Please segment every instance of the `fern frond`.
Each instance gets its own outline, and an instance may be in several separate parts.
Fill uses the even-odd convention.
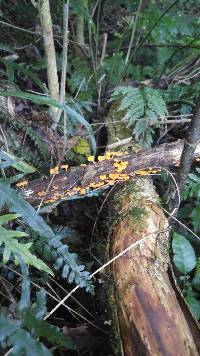
[[[92,293],[93,291],[93,287],[89,276],[89,272],[86,272],[84,266],[79,264],[77,257],[77,255],[68,251],[68,246],[65,245],[60,241],[62,237],[58,235],[56,235],[53,231],[37,213],[33,207],[27,202],[13,189],[5,181],[1,180],[0,181],[1,200],[5,200],[11,211],[21,215],[26,223],[35,231],[40,235],[41,241],[43,241],[47,253],[50,252],[50,256],[53,255],[55,261],[54,266],[56,269],[61,268],[63,272],[63,278],[67,278],[70,283],[74,282],[78,284],[82,287],[86,288],[86,290]],[[32,244],[29,243],[25,245],[19,246],[18,240],[14,240],[12,250],[19,253],[24,247],[24,253],[26,253],[27,261],[24,261],[30,264],[29,260],[31,259],[29,250]],[[34,260],[32,262],[36,264],[38,262]],[[14,233],[22,233],[18,231]],[[5,243],[3,239],[3,243]]]
[[[4,263],[8,263],[7,262],[10,258],[11,254],[14,255],[15,262],[17,265],[20,261],[18,256],[23,256],[25,263],[26,263],[35,267],[40,270],[42,270],[53,275],[52,271],[51,270],[43,261],[39,259],[30,252],[30,250],[32,243],[27,243],[25,244],[19,243],[17,239],[14,238],[18,237],[17,238],[28,236],[25,232],[13,230],[9,230],[3,227],[2,224],[4,224],[9,221],[13,220],[19,217],[19,214],[6,214],[8,215],[1,216],[0,227],[0,245],[4,244],[3,261]]]
[[[159,90],[157,90],[150,88],[137,88],[121,86],[121,87],[116,88],[111,97],[110,101],[117,100],[121,100],[118,110],[124,112],[122,119],[122,122],[126,122],[128,127],[133,127],[133,134],[136,140],[140,142],[144,146],[148,147],[152,142],[154,130],[149,126],[153,126],[160,127],[160,121],[159,119],[167,114],[167,108],[165,103]]]
[[[27,123],[23,122],[20,120],[16,120],[15,122],[15,126],[19,129],[25,132],[28,137],[32,140],[35,146],[38,150],[44,162],[47,162],[49,159],[48,149],[47,145],[40,137],[35,131],[34,129],[33,129],[29,126],[27,126]]]
[[[52,355],[45,346],[31,336],[32,335],[25,330],[21,328],[21,323],[19,320],[15,321],[10,320],[9,317],[5,317],[4,315],[0,315],[0,330],[1,328],[0,342],[3,342],[13,346],[12,355],[19,355],[25,352],[26,354],[31,353],[36,355],[46,356],[50,356]]]
[[[195,196],[199,198],[200,198],[200,168],[196,168],[196,173],[198,174],[192,173],[191,172],[188,176],[188,178],[183,190],[182,195],[183,199],[185,200],[190,197],[191,198]]]
[[[44,345],[44,344],[37,340],[39,336],[40,337],[45,338],[50,342],[68,350],[75,350],[75,346],[73,341],[59,330],[59,328],[53,325],[49,325],[47,321],[41,320],[37,320],[31,312],[28,310],[20,315],[20,320],[12,320],[6,315],[0,314],[0,342],[7,343],[8,346],[12,345],[12,355],[29,355],[52,356],[52,354]]]
[[[167,114],[167,110],[166,105],[159,90],[157,90],[150,88],[144,88],[143,92],[144,92],[147,109],[146,115],[150,117],[150,118],[155,116],[158,120],[160,116],[161,117],[165,116]]]

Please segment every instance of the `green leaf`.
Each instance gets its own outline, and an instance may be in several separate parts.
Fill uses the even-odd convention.
[[[15,258],[15,261],[18,265],[19,261],[20,263],[19,256],[23,256],[25,263],[26,263],[35,267],[38,269],[54,275],[50,268],[41,260],[35,256],[29,251],[31,247],[32,243],[28,243],[24,244],[18,242],[14,237],[18,237],[16,238],[27,236],[27,234],[23,232],[19,231],[12,230],[8,230],[0,226],[0,244],[4,244],[5,248],[4,246],[3,262],[6,263],[10,257],[10,256],[12,252]]]
[[[200,231],[200,205],[197,205],[194,209],[193,207],[192,215],[191,213],[192,223],[194,230],[196,233]]]
[[[34,208],[20,196],[20,194],[13,189],[2,179],[0,179],[0,186],[1,196],[3,196],[4,197],[11,212],[15,212],[21,215],[24,221],[31,227],[40,234],[45,236],[54,237],[54,234],[55,235],[51,229],[45,222],[42,218],[42,217],[38,215]]]
[[[1,160],[0,164],[0,168],[6,168],[11,166],[16,169],[22,172],[27,174],[32,173],[36,171],[36,168],[31,165],[28,164],[13,154],[0,150],[0,160]]]
[[[43,320],[37,320],[31,312],[27,310],[27,311],[22,314],[23,325],[27,328],[31,329],[33,330],[36,337],[43,337],[47,339],[48,341],[61,347],[63,347],[69,350],[75,350],[76,348],[72,339],[65,335],[61,332],[60,331],[58,327],[51,325],[49,325],[47,321]]]
[[[26,355],[33,356],[52,356],[52,353],[40,342],[36,340],[31,336],[29,332],[20,328],[13,334],[9,337],[9,343],[14,346],[13,347],[12,352],[9,354],[12,356]]]
[[[8,61],[3,63],[5,64],[7,73],[8,79],[10,82],[14,82],[14,76],[13,63],[12,61]]]
[[[88,143],[85,139],[80,139],[78,144],[77,145],[73,147],[73,149],[75,153],[83,155],[87,157],[89,155],[90,151],[90,147]]]
[[[20,217],[22,215],[18,214],[8,214],[0,216],[0,225],[6,224],[7,223]]]
[[[88,272],[84,270],[83,266],[78,264],[77,255],[69,252],[67,246],[58,241],[58,237],[52,230],[38,214],[33,207],[20,196],[20,194],[13,189],[2,179],[0,179],[0,196],[4,198],[11,212],[15,212],[20,214],[25,222],[34,230],[38,232],[40,236],[45,237],[48,242],[47,249],[55,248],[58,254],[64,256],[65,261],[69,266],[75,273],[74,283],[82,285],[80,287],[86,287],[86,291],[92,291],[93,287]],[[25,262],[29,264],[33,264],[37,268],[44,270],[52,274],[52,272],[45,264],[34,256],[28,251],[32,244],[20,245],[16,239],[14,248],[15,246],[16,253],[21,251],[23,247],[30,254],[26,258]],[[5,259],[9,260],[8,259],[11,253],[11,252],[7,243],[5,251]],[[69,272],[67,275],[63,273],[63,278],[69,278]],[[11,237],[13,237],[13,232],[12,230],[9,232]],[[15,234],[20,234],[20,231],[15,231]],[[7,235],[9,230],[4,230],[7,231]],[[40,261],[40,265],[38,265],[39,261]],[[18,247],[19,251],[17,249]]]
[[[10,60],[4,59],[0,59],[0,63],[1,62],[5,65],[9,76],[11,75],[11,67],[12,69],[13,67],[12,71],[15,69],[20,72],[24,74],[25,76],[30,77],[35,84],[45,93],[48,93],[48,91],[45,84],[41,81],[37,75],[30,70],[26,68],[23,64],[19,64]],[[14,76],[14,72],[12,75],[13,76]],[[8,73],[8,69],[9,67],[9,71]]]
[[[186,300],[188,305],[191,310],[192,313],[197,320],[199,320],[200,318],[200,301],[199,301],[194,297],[190,295],[191,296],[186,297]]]
[[[14,323],[7,319],[4,315],[0,314],[0,342],[2,342],[8,337],[14,333],[16,332],[20,325],[20,323],[19,321]]]
[[[0,93],[1,96],[9,97],[11,96],[18,97],[23,99],[30,100],[35,103],[42,104],[55,107],[65,111],[69,116],[73,117],[76,121],[85,126],[89,134],[90,139],[92,144],[94,155],[96,152],[96,143],[93,131],[91,125],[86,121],[84,117],[68,106],[63,104],[61,104],[57,101],[49,98],[49,97],[27,93],[22,91],[12,90],[13,91],[1,92]]]
[[[38,356],[53,356],[43,344],[36,340],[25,330],[21,328],[22,321],[16,320],[11,322],[10,318],[0,313],[0,342],[8,343],[7,344],[9,347],[12,346],[12,350],[10,355],[15,356],[23,355]]]
[[[28,164],[22,160],[21,160],[16,156],[13,154],[6,152],[2,151],[2,153],[5,155],[3,156],[9,158],[13,160],[13,163],[10,165],[14,168],[18,170],[27,174],[32,173],[36,171],[36,168],[29,164]]]
[[[36,318],[36,319],[41,320],[43,319],[47,311],[46,302],[46,293],[44,288],[41,288],[36,294],[37,298],[37,302],[36,303],[32,305],[31,309]]]
[[[30,306],[30,282],[28,266],[24,263],[24,261],[23,257],[19,255],[18,258],[20,262],[22,274],[23,275],[22,282],[21,293],[21,297],[18,308],[19,308],[20,313],[21,312],[29,308]]]
[[[173,260],[177,269],[182,273],[185,275],[194,269],[194,268],[196,264],[196,258],[194,250],[190,243],[184,236],[177,233],[173,234],[172,246],[174,255]]]
[[[192,285],[196,290],[200,291],[200,273],[197,273],[193,279],[192,281]]]

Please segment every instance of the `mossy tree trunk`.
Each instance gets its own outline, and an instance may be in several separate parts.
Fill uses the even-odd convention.
[[[169,262],[169,235],[168,222],[158,203],[158,197],[150,178],[137,178],[119,188],[112,198],[111,210],[110,214],[114,217],[113,225],[110,229],[110,240],[109,255],[111,259],[129,246],[146,237],[144,241],[134,247],[111,264],[111,274],[113,282],[113,290],[110,301],[113,307],[114,325],[118,325],[118,331],[120,350],[115,353],[127,356],[140,355],[199,355],[200,347],[198,336],[198,329],[183,300],[181,305],[174,290],[174,286],[168,274]],[[122,140],[130,136],[130,132],[120,125],[112,124],[113,117],[118,122],[117,112],[112,108],[107,118],[109,144],[116,142],[116,133],[118,139]]]

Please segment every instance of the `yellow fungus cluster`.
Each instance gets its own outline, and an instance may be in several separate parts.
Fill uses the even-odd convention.
[[[18,188],[25,188],[28,184],[28,180],[23,180],[25,181],[18,182],[16,185]]]
[[[107,160],[114,159],[116,157],[120,157],[126,155],[124,154],[128,154],[128,152],[124,152],[112,151],[108,151],[103,155],[99,155],[97,158],[97,159],[99,162]],[[93,156],[88,156],[87,160],[90,162],[94,162],[95,161],[95,157]]]
[[[146,176],[150,174],[155,174],[161,171],[159,170],[161,169],[150,169],[146,168],[148,169],[139,170],[135,171],[135,174],[138,175],[142,176]]]
[[[42,197],[45,196],[45,192],[43,191],[41,192],[39,192],[37,193],[38,197]]]
[[[67,171],[69,166],[65,164],[61,165],[60,167],[58,166],[56,166],[50,169],[50,175],[55,175],[59,174],[59,168],[64,169],[66,171]]]
[[[46,197],[44,201],[45,204],[52,203],[60,199],[63,199],[77,194],[84,195],[88,193],[91,190],[97,189],[101,187],[109,185],[113,186],[116,182],[120,182],[127,181],[131,177],[135,175],[145,176],[152,173],[152,174],[156,173],[160,171],[160,169],[150,168],[146,169],[138,170],[134,172],[129,175],[122,171],[126,170],[128,163],[128,161],[124,161],[118,157],[124,156],[128,152],[123,152],[108,151],[103,155],[97,157],[99,162],[112,159],[113,161],[114,172],[106,174],[101,174],[96,182],[90,182],[88,186],[86,187],[79,186],[75,186],[68,190],[63,191],[59,191],[59,185],[52,184],[51,198]],[[60,166],[56,166],[50,169],[50,174],[54,175],[59,173],[60,168],[66,171],[68,170],[68,165],[64,164]],[[15,184],[19,188],[24,188],[28,184],[27,180]],[[40,198],[45,197],[45,191],[37,192],[37,196]],[[89,156],[88,159],[89,162],[95,162],[95,156]],[[81,164],[82,167],[86,167],[86,164]]]
[[[116,172],[121,172],[126,169],[127,165],[128,165],[128,161],[118,161],[120,162],[116,162],[112,165],[116,168]]]

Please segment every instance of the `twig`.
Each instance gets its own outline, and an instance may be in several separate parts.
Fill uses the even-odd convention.
[[[135,18],[134,15],[132,19],[133,26],[131,36],[130,42],[128,48],[128,49],[125,61],[125,67],[128,63],[129,59],[133,43],[134,38],[137,25],[139,16],[141,9],[141,5],[142,7],[143,0],[140,0],[137,10]]]

